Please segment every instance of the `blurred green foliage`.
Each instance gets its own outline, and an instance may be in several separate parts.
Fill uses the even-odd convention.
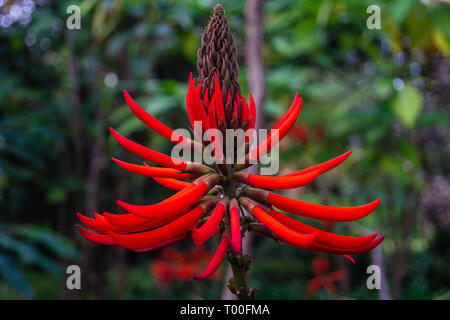
[[[157,135],[151,134],[127,109],[121,94],[125,88],[155,116],[172,127],[188,127],[184,104],[189,72],[196,72],[196,53],[214,1],[200,0],[108,1],[86,0],[75,2],[81,6],[81,30],[66,30],[68,1],[37,1],[30,20],[0,27],[0,283],[0,298],[62,298],[66,297],[143,299],[160,297],[159,288],[146,269],[159,253],[137,254],[88,244],[75,233],[75,212],[114,210],[115,198],[137,203],[150,203],[161,199],[168,194],[148,179],[123,173],[109,161],[110,155],[134,161],[109,136],[107,128],[112,125],[122,133],[163,152],[170,152],[170,145]],[[303,108],[298,125],[302,125],[302,136],[292,135],[282,146],[281,165],[283,172],[319,163],[351,149],[354,153],[346,162],[311,186],[288,194],[308,201],[340,205],[357,205],[381,197],[383,202],[373,215],[357,223],[336,225],[337,233],[353,235],[376,231],[386,235],[382,249],[391,295],[396,298],[414,299],[448,298],[450,284],[448,252],[445,248],[449,240],[449,213],[448,197],[427,197],[437,178],[443,177],[444,189],[449,183],[449,137],[450,7],[438,1],[266,0],[264,54],[267,86],[265,111],[268,125],[286,111],[296,91],[303,96]],[[259,287],[257,298],[302,299],[312,273],[309,267],[314,254],[258,238],[254,242],[255,261],[250,273],[252,286]],[[356,256],[357,264],[351,265],[340,257],[333,257],[333,268],[346,268],[351,274],[342,286],[339,297],[375,299],[377,294],[365,288],[365,268],[373,262],[371,254]],[[239,51],[241,85],[246,95],[244,1],[224,0],[224,4]],[[169,289],[169,298],[219,298],[222,283],[205,282],[193,284],[173,284]],[[65,289],[65,267],[73,263],[81,264],[88,275],[80,293],[68,293]],[[366,28],[367,6],[377,4],[381,9],[381,30],[370,30]],[[0,8],[6,10],[15,2],[9,1]],[[330,298],[324,291],[317,298]],[[182,244],[180,248],[187,249],[191,244]]]

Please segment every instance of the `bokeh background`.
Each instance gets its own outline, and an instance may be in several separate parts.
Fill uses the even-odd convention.
[[[200,45],[200,36],[216,1],[196,0],[111,1],[88,0],[71,2],[40,0],[0,0],[0,299],[117,299],[216,299],[221,297],[224,286],[224,267],[212,280],[187,284],[185,279],[203,268],[216,245],[217,239],[211,240],[205,248],[195,248],[190,240],[169,249],[146,253],[138,253],[87,243],[75,230],[77,210],[92,217],[93,212],[116,211],[115,199],[138,203],[152,203],[164,199],[169,193],[150,179],[123,172],[109,160],[112,155],[130,162],[136,160],[111,139],[107,128],[111,125],[123,134],[163,152],[170,152],[171,145],[143,126],[126,107],[122,94],[125,88],[154,115],[172,127],[186,127],[188,123],[184,104],[189,71],[196,73],[196,52]],[[387,237],[377,251],[355,256],[356,265],[342,257],[319,255],[276,243],[270,239],[255,237],[252,246],[253,263],[250,272],[250,285],[259,289],[255,297],[273,299],[450,299],[449,249],[450,213],[449,99],[450,87],[450,7],[447,1],[404,1],[266,0],[264,7],[264,55],[266,74],[266,102],[264,108],[267,126],[273,124],[287,109],[297,90],[304,98],[302,114],[291,134],[282,144],[281,172],[285,173],[327,160],[351,149],[354,153],[342,165],[317,179],[313,185],[284,193],[292,197],[312,202],[343,206],[363,204],[381,196],[382,203],[371,216],[357,222],[318,226],[348,235],[363,235],[376,230]],[[245,1],[223,1],[238,48],[243,92],[248,95],[247,74],[244,58],[245,42]],[[380,265],[385,272],[381,290],[368,290],[366,268],[372,264]],[[82,271],[82,290],[66,290],[66,266],[78,264]],[[370,30],[366,27],[367,7],[375,3],[381,7],[381,30]],[[66,29],[67,8],[72,3],[81,7],[81,30]],[[319,275],[330,279],[326,288],[313,293],[310,281]]]

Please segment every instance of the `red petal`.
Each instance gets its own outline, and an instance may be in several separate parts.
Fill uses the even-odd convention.
[[[113,158],[112,159],[113,161],[124,169],[131,172],[141,175],[149,177],[177,178],[182,179],[188,179],[192,178],[192,175],[187,173],[182,173],[176,169],[168,168],[162,168],[146,166],[138,165],[129,163]]]
[[[338,248],[327,246],[321,244],[315,243],[312,245],[310,249],[315,251],[332,254],[342,254],[340,255],[358,254],[363,253],[371,250],[377,246],[384,240],[384,236],[374,240],[370,243],[363,246],[349,249]]]
[[[188,140],[186,138],[180,135],[170,128],[165,125],[161,122],[148,113],[133,100],[126,90],[124,90],[124,95],[126,102],[130,109],[136,116],[138,118],[146,125],[153,130],[168,140],[172,141],[178,144],[184,140]]]
[[[217,115],[217,119],[219,123],[223,121],[225,121],[225,113],[223,103],[221,90],[219,81],[216,73],[215,75],[215,80],[214,78],[215,83],[215,87],[214,98],[216,103]]]
[[[208,127],[211,129],[215,129],[217,128],[216,111],[215,104],[215,100],[213,100],[209,108],[208,113]]]
[[[337,157],[322,163],[300,170],[287,174],[281,176],[284,177],[288,177],[308,173],[316,170],[321,169],[325,172],[330,170],[342,163],[347,157],[349,157],[352,152],[353,151],[349,151]]]
[[[258,159],[265,154],[270,151],[272,147],[281,141],[284,137],[289,131],[295,123],[300,113],[302,104],[302,99],[300,98],[295,106],[295,109],[292,111],[288,111],[289,115],[281,120],[277,125],[274,130],[278,130],[277,134],[278,136],[278,141],[273,141],[274,134],[272,130],[261,143],[259,143],[257,147],[251,151],[249,157],[252,159]]]
[[[231,240],[230,244],[232,248],[238,255],[241,250],[242,246],[241,226],[240,225],[239,209],[238,204],[236,199],[232,199],[230,203],[230,224],[231,236]]]
[[[136,143],[124,137],[117,132],[113,128],[109,128],[113,136],[120,145],[129,151],[143,158],[166,167],[175,168],[173,169],[183,170],[187,167],[187,163],[183,161],[161,153]]]
[[[209,88],[206,88],[203,101],[204,101],[205,105],[209,106],[208,107],[210,106],[209,95]]]
[[[256,110],[255,103],[253,97],[251,93],[249,93],[250,103],[249,110],[251,119],[250,120],[249,127],[250,129],[254,129],[255,128],[256,118]]]
[[[199,201],[208,190],[207,185],[203,182],[185,190],[180,191],[184,195],[177,197],[173,196],[159,203],[150,205],[134,205],[122,202],[123,201],[117,201],[118,204],[127,211],[142,217],[145,218],[157,218],[167,216],[175,216],[187,211],[190,207]]]
[[[109,231],[109,234],[117,244],[123,247],[134,250],[143,250],[166,241],[180,236],[186,233],[204,214],[204,209],[200,206],[198,206],[186,214],[170,223],[161,227],[160,228],[144,232],[129,234],[120,234]]]
[[[193,240],[196,245],[200,245],[207,241],[211,237],[215,234],[218,226],[223,217],[224,213],[228,206],[229,199],[226,197],[221,199],[214,210],[211,214],[208,219],[203,225],[198,228],[195,227],[192,232],[191,236]]]
[[[284,239],[290,243],[294,243],[298,246],[304,248],[309,248],[315,240],[317,232],[312,233],[308,234],[301,234],[287,227],[283,224],[278,221],[268,214],[266,212],[256,205],[256,203],[248,198],[240,198],[241,203],[261,222],[269,229],[277,235],[280,239]]]
[[[284,123],[295,110],[300,98],[298,92],[297,92],[291,105],[288,110],[285,114],[275,126],[274,129],[278,129]]]
[[[161,185],[173,190],[179,191],[191,185],[191,183],[170,178],[165,178],[153,177],[154,180]]]
[[[217,164],[218,163],[223,163],[223,159],[224,155],[223,154],[222,145],[219,137],[211,133],[209,137],[213,146],[214,157]],[[216,110],[216,104],[214,99],[211,103],[209,111],[209,128],[212,129],[217,129]]]
[[[242,122],[246,122],[249,118],[249,111],[247,102],[244,97],[241,97],[242,105]]]
[[[288,227],[298,232],[303,233],[310,233],[317,232],[316,242],[326,245],[331,246],[345,248],[352,248],[362,246],[372,242],[372,240],[376,238],[377,234],[376,233],[372,235],[363,237],[352,237],[339,235],[328,232],[312,227],[281,213],[277,211],[272,209],[270,213],[273,217]]]
[[[203,280],[208,278],[214,274],[220,266],[225,256],[229,243],[229,237],[224,233],[222,236],[221,240],[217,249],[212,259],[208,265],[202,273],[193,277],[193,279]]]
[[[379,199],[367,204],[361,206],[347,207],[338,207],[315,204],[293,199],[287,198],[273,193],[269,193],[267,201],[277,208],[288,212],[294,214],[318,220],[340,222],[351,221],[360,219],[368,215],[376,209],[381,200]]]
[[[87,217],[79,213],[77,213],[77,215],[79,219],[84,225],[88,227],[88,228],[100,233],[106,234],[108,230],[110,230],[114,227],[105,219],[95,219]]]
[[[356,263],[354,259],[349,255],[343,255],[344,257],[348,259],[355,264]]]
[[[202,126],[206,131],[208,120],[207,115],[201,102],[200,96],[199,93],[195,87],[195,85],[194,80],[190,79],[190,83],[189,88],[187,94],[187,101],[188,109],[192,114],[194,120],[196,121],[200,121],[202,122]],[[194,125],[192,121],[191,124],[194,128]]]
[[[136,250],[136,252],[146,252],[158,249],[177,243],[181,242],[187,239],[187,235],[183,235],[174,239],[168,240],[161,243],[145,249]]]
[[[322,173],[321,169],[315,171],[301,175],[286,177],[281,176],[281,177],[264,176],[252,174],[245,172],[236,172],[234,175],[238,180],[242,182],[256,187],[268,189],[288,189],[303,186],[311,182]]]
[[[81,227],[82,226],[77,226],[78,231],[80,232],[83,237],[92,242],[105,245],[117,245],[117,243],[108,235],[95,233],[87,230]]]
[[[194,126],[194,122],[196,119],[195,114],[193,110],[193,106],[191,104],[191,93],[192,87],[193,86],[189,85],[188,90],[186,96],[186,106],[187,112],[192,129]],[[192,79],[192,71],[190,74],[190,78],[189,83],[191,83]]]

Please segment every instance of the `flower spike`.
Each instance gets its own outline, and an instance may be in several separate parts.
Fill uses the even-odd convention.
[[[94,212],[93,218],[77,213],[79,219],[86,228],[77,226],[79,233],[86,239],[99,244],[119,246],[139,252],[155,250],[191,238],[196,246],[203,244],[215,235],[219,235],[220,242],[212,259],[202,273],[195,275],[191,279],[204,280],[215,273],[226,256],[234,275],[228,287],[240,299],[253,299],[255,289],[249,289],[247,273],[252,259],[243,250],[242,241],[247,231],[271,238],[276,241],[312,251],[341,255],[355,263],[351,255],[368,251],[379,245],[385,238],[376,233],[366,236],[349,236],[341,235],[310,226],[282,212],[327,222],[345,222],[363,218],[373,212],[380,203],[380,198],[368,204],[351,207],[326,206],[288,198],[264,189],[289,189],[305,186],[322,174],[338,166],[350,155],[351,151],[324,162],[280,176],[265,176],[242,171],[258,161],[285,137],[298,120],[302,107],[302,99],[297,91],[288,110],[263,140],[253,146],[260,128],[256,126],[257,107],[251,92],[246,100],[242,94],[238,79],[237,52],[224,9],[218,3],[214,8],[211,19],[202,36],[201,47],[197,53],[198,79],[191,72],[185,99],[187,112],[194,139],[181,135],[154,117],[142,107],[124,90],[124,98],[132,113],[145,125],[183,150],[183,160],[162,153],[132,141],[110,128],[111,135],[123,148],[155,165],[129,163],[112,158],[114,162],[122,168],[133,173],[154,179],[157,183],[176,192],[164,200],[148,205],[137,205],[116,201],[127,213],[119,214],[104,212],[100,214]],[[203,156],[209,152],[213,157],[195,159],[197,163],[185,160],[192,153]],[[320,289],[320,281],[310,284],[311,292]],[[330,282],[326,290],[335,291],[335,286]]]

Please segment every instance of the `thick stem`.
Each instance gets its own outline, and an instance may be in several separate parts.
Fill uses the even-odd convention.
[[[242,254],[244,253],[237,254],[230,248],[227,253],[227,260],[229,261],[233,275],[230,279],[228,285],[229,290],[234,294],[235,294],[238,300],[253,300],[256,289],[249,287],[248,282],[248,271],[252,260],[250,256]]]

